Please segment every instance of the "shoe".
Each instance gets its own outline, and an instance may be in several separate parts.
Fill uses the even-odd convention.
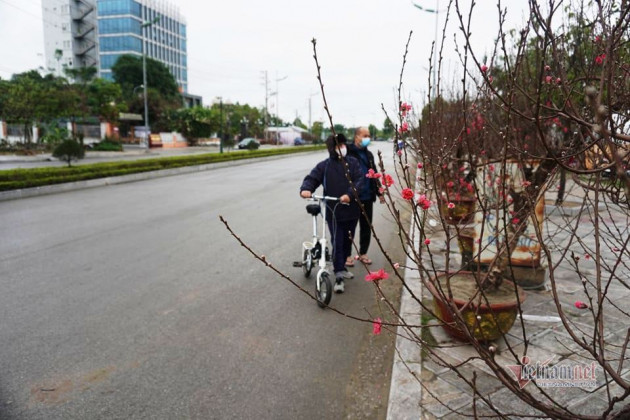
[[[333,289],[335,293],[343,293],[345,289],[344,281],[343,278],[339,277],[340,278],[337,278]]]
[[[368,265],[372,264],[372,260],[365,254],[362,255],[358,257],[360,258],[358,258],[360,262],[366,265]]]
[[[353,267],[355,265],[354,258],[350,256],[346,259],[345,266],[349,267]]]
[[[353,273],[350,272],[346,270],[345,270],[338,273],[336,274],[339,275],[344,279],[353,279],[354,277]]]

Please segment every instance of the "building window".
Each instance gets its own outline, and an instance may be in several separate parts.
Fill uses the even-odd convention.
[[[129,51],[142,52],[142,43],[140,38],[135,36],[113,36],[111,37],[100,37],[100,49],[105,52],[112,51]]]
[[[109,55],[100,55],[101,70],[110,70],[115,64],[121,55],[119,54],[113,54]]]
[[[126,15],[130,14],[137,17],[141,17],[141,7],[139,3],[133,0],[98,0],[98,15],[101,16],[122,15]]]
[[[123,18],[117,18],[99,19],[99,34],[106,34],[131,33],[141,35],[141,24],[139,20],[128,17]]]

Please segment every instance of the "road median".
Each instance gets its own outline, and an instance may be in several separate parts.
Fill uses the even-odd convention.
[[[290,154],[324,150],[324,146],[306,146],[298,148],[233,152],[222,154],[213,153],[209,154],[180,156],[117,162],[99,163],[70,167],[16,169],[0,171],[0,201],[68,191],[78,189],[138,181],[159,177],[200,171],[256,161],[280,158]]]

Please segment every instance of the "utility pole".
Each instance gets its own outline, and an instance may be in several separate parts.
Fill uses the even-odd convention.
[[[276,80],[275,78],[276,84],[276,93],[275,91],[276,97],[276,115],[278,120],[280,120],[279,111],[279,87],[278,85],[280,81],[286,80],[289,76],[285,76],[281,78],[278,78],[278,74],[276,70]]]
[[[312,132],[312,97],[320,94],[318,93],[320,92],[314,92],[316,93],[311,93],[309,97],[309,132],[313,133]]]
[[[267,128],[269,123],[268,118],[269,113],[268,110],[269,88],[269,86],[268,71],[266,70],[262,72],[263,74],[265,90],[265,108],[264,123],[265,129]]]

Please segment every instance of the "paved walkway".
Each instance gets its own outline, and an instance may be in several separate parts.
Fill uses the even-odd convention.
[[[462,365],[460,372],[470,380],[476,371],[478,388],[500,409],[516,415],[543,415],[524,403],[500,383],[470,345],[455,341],[445,334],[440,326],[420,332],[417,328],[413,332],[432,344],[433,355],[416,341],[409,339],[411,332],[399,327],[397,345],[398,356],[394,360],[388,419],[457,419],[473,414],[471,389],[459,377],[439,360]],[[523,307],[523,322],[529,344],[526,353],[534,364],[553,358],[551,364],[590,364],[591,358],[573,342],[560,321],[552,296],[547,277],[545,290],[528,291]],[[579,265],[582,275],[591,281],[595,278],[596,261],[586,253],[595,253],[594,228],[587,213],[579,217],[578,211],[584,200],[584,193],[572,183],[564,207],[546,206],[545,232],[551,237],[547,245],[556,253],[568,246],[580,257]],[[628,329],[628,317],[620,309],[628,313],[630,290],[614,280],[610,285],[604,318],[607,358],[618,361]],[[554,272],[559,297],[564,311],[572,325],[583,330],[588,340],[594,321],[590,311],[576,308],[574,304],[578,300],[588,302],[582,283],[574,268],[568,265],[568,256]],[[542,388],[550,395],[558,400],[563,406],[582,414],[600,415],[608,404],[606,380],[600,367],[596,372],[596,385],[589,388]],[[623,249],[622,238],[627,238],[630,221],[627,214],[612,204],[610,213],[600,216],[613,229],[602,244],[600,261],[614,265]],[[518,318],[507,339],[492,343],[497,349],[496,358],[501,366],[516,365],[516,359],[508,350],[508,342],[518,358],[526,352],[523,335]],[[424,313],[408,292],[404,291],[400,309],[408,324],[436,325],[436,321]],[[406,279],[413,292],[427,303],[431,302],[431,294],[422,287],[417,270],[407,270]],[[445,245],[445,233],[436,228],[430,235],[432,248]],[[458,244],[454,240],[451,244],[451,265],[459,266]],[[630,357],[626,353],[621,374],[626,380],[630,380]],[[623,266],[616,271],[626,282],[630,281],[630,272]],[[437,254],[436,263],[443,268],[446,256],[445,248]],[[493,413],[479,402],[476,408],[478,415]],[[567,226],[577,226],[577,236],[571,237],[567,230]],[[613,395],[620,395],[620,388],[612,383],[609,389]],[[528,384],[526,389],[534,394],[541,394],[534,384]]]

